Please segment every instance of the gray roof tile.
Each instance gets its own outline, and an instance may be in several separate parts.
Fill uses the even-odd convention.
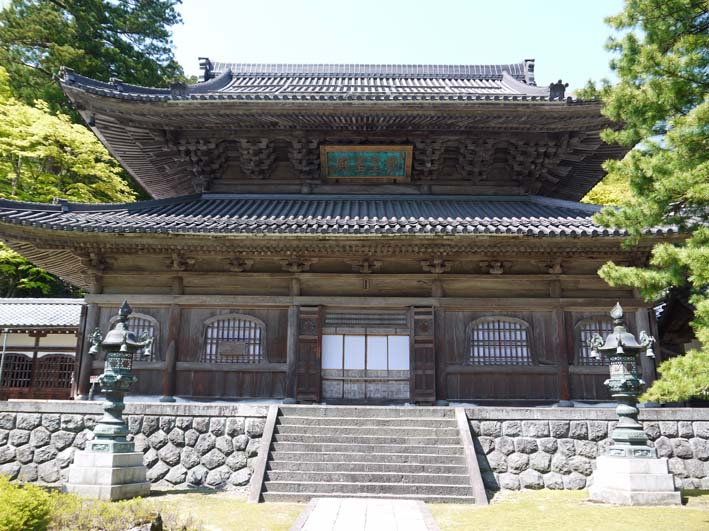
[[[0,328],[78,328],[80,322],[81,310],[83,303],[83,299],[51,299],[29,298],[0,298]]]
[[[64,203],[60,205],[37,204],[0,200],[0,222],[66,231],[129,233],[209,233],[265,235],[286,234],[354,235],[433,235],[440,234],[476,235],[509,234],[542,237],[623,236],[623,231],[597,226],[590,217],[600,208],[591,205],[537,196],[396,196],[374,195],[346,196],[308,195],[219,195],[215,194],[126,204],[94,205]],[[671,227],[652,229],[652,234],[672,234],[676,230]]]

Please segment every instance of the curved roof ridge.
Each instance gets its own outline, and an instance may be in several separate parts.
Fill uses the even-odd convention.
[[[311,77],[327,77],[331,76],[352,77],[366,76],[373,77],[453,78],[474,79],[501,79],[504,72],[517,79],[523,81],[527,79],[529,72],[528,65],[534,63],[530,60],[517,63],[499,64],[406,64],[342,63],[253,63],[211,62],[212,73],[222,73],[229,70],[236,76],[276,76],[301,75]]]

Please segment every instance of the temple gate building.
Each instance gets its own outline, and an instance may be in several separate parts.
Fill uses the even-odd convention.
[[[622,248],[623,232],[595,225],[591,217],[600,208],[578,202],[603,176],[602,161],[623,156],[624,148],[603,144],[598,133],[610,124],[600,113],[600,103],[567,99],[563,83],[536,86],[533,59],[516,64],[456,66],[228,64],[203,60],[204,80],[192,87],[177,83],[166,89],[131,86],[117,79],[101,83],[65,69],[59,78],[66,95],[102,142],[154,199],[132,204],[86,205],[58,201],[52,205],[0,201],[0,235],[7,244],[38,265],[87,290],[81,352],[77,367],[77,396],[87,397],[90,375],[100,372],[103,361],[89,357],[87,337],[96,326],[105,332],[124,297],[133,305],[132,326],[157,337],[152,353],[137,353],[138,394],[214,399],[257,397],[355,403],[460,401],[550,403],[560,400],[607,400],[607,369],[590,357],[586,341],[594,332],[609,333],[608,309],[619,301],[628,313],[632,333],[654,326],[647,305],[630,289],[610,288],[595,273],[604,262],[643,265],[654,240],[674,237],[668,229],[657,229],[635,249]],[[652,361],[642,357],[643,378],[649,383],[656,373]]]

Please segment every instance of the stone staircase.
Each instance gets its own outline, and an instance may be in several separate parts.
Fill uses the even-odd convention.
[[[375,497],[389,499],[412,499],[432,502],[475,503],[454,411],[449,408],[413,407],[329,406],[281,406],[273,436],[262,491],[263,501],[307,501],[314,497]]]

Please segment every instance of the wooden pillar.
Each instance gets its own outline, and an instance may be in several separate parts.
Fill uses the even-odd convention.
[[[444,325],[445,313],[443,309],[439,307],[434,307],[434,342],[435,340],[434,354],[436,358],[436,374],[437,378],[436,393],[436,399],[442,403],[447,401],[447,352],[445,347],[446,341],[444,330]]]
[[[647,357],[644,351],[640,354],[641,372],[642,378],[645,382],[647,388],[653,383],[656,378],[655,360]],[[649,315],[649,309],[645,308],[641,308],[636,311],[636,336],[639,336],[640,332],[644,331],[649,334],[652,332]],[[653,345],[654,350],[659,350],[659,344]]]
[[[295,402],[296,394],[296,370],[298,338],[298,330],[299,306],[295,305],[291,305],[288,310],[287,345],[287,370],[285,395],[289,402]]]
[[[181,308],[176,304],[172,304],[169,309],[167,335],[165,353],[165,368],[163,374],[163,395],[160,399],[160,402],[175,402],[176,380],[177,347],[179,339],[180,324],[181,316]]]
[[[76,400],[87,400],[90,388],[90,380],[93,358],[89,352],[91,345],[89,340],[93,333],[94,329],[98,326],[100,309],[97,303],[92,303],[87,305],[86,317],[82,327],[85,340],[80,354],[79,365],[79,373]]]
[[[559,371],[558,375],[559,387],[559,395],[560,405],[565,406],[571,406],[571,400],[569,370],[569,336],[566,324],[567,320],[563,308],[555,308],[552,313],[552,317],[556,334],[558,355]]]

